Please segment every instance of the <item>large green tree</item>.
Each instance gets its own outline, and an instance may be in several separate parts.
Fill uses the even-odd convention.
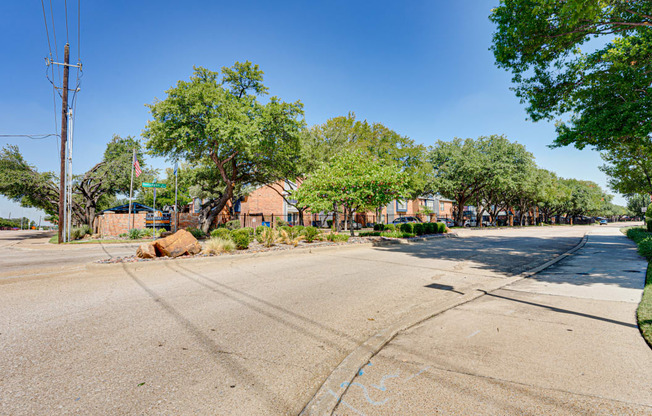
[[[404,173],[407,180],[407,186],[402,197],[407,198],[414,198],[430,191],[425,147],[417,144],[409,138],[400,134],[378,122],[371,123],[366,120],[358,120],[353,112],[344,116],[340,116],[329,119],[325,123],[311,127],[307,132],[302,144],[302,152],[308,168],[307,173],[313,172],[321,165],[329,162],[345,153],[354,153],[363,158],[369,158],[387,164],[395,165],[398,169]],[[382,209],[382,205],[374,207],[378,218]],[[333,207],[336,216],[339,208]],[[339,227],[339,221],[335,221]]]
[[[59,177],[52,172],[38,172],[36,168],[25,160],[17,145],[6,145],[0,153],[0,193],[11,200],[19,203],[25,207],[34,207],[42,210],[56,221],[58,213],[59,191]]]
[[[130,136],[123,138],[115,134],[107,145],[102,160],[84,174],[76,177],[74,181],[74,192],[78,197],[78,203],[82,212],[82,222],[92,226],[95,216],[102,204],[102,199],[120,194],[128,195],[130,187],[133,153],[134,148],[142,170],[147,167],[143,157],[140,142],[136,139]],[[134,189],[138,188],[143,178],[134,176]]]
[[[627,205],[626,207],[629,215],[633,217],[640,217],[644,216],[643,208],[647,208],[650,203],[650,199],[649,195],[639,194],[630,194],[626,196]]]
[[[361,151],[342,153],[328,163],[324,163],[316,172],[306,179],[293,196],[303,204],[308,205],[313,212],[338,210],[333,207],[340,207],[349,213],[349,225],[351,225],[353,213],[385,205],[404,194],[407,190],[407,176],[397,165],[366,157]],[[355,234],[352,226],[350,227],[351,235]]]
[[[626,143],[615,146],[609,151],[602,152],[601,155],[606,164],[599,168],[610,177],[609,182],[610,188],[617,192],[624,194],[646,193],[652,195],[652,143],[649,138],[638,143]]]
[[[132,153],[135,148],[142,168],[145,169],[146,164],[143,160],[139,142],[131,137],[123,138],[115,135],[107,145],[102,160],[82,175],[75,175],[73,179],[73,196],[72,205],[73,223],[92,226],[96,213],[103,202],[119,193],[129,194]],[[52,172],[39,172],[36,168],[25,161],[17,146],[7,146],[0,153],[0,194],[20,203],[24,206],[42,209],[57,222],[59,196],[59,176]],[[135,187],[141,181],[135,178]]]
[[[196,67],[189,81],[179,81],[176,86],[166,91],[167,97],[148,106],[152,116],[143,133],[147,141],[147,147],[153,155],[163,156],[171,160],[181,160],[203,168],[210,189],[204,189],[205,193],[212,194],[203,201],[200,215],[201,227],[207,232],[213,221],[234,195],[234,191],[243,185],[262,185],[272,180],[270,173],[277,170],[268,167],[278,163],[285,163],[289,153],[299,150],[300,131],[304,125],[303,116],[303,105],[299,102],[287,103],[274,96],[265,104],[259,102],[258,97],[268,93],[263,83],[263,73],[258,66],[248,62],[242,63],[236,62],[232,68],[223,67],[220,74],[201,67]]]
[[[490,19],[497,25],[492,48],[498,65],[512,72],[517,96],[527,105],[527,112],[534,121],[559,117],[567,117],[557,123],[558,136],[555,141],[557,146],[574,145],[581,149],[588,145],[600,149],[610,149],[613,145],[638,141],[649,137],[652,132],[652,97],[650,90],[652,79],[652,2],[645,0],[502,0],[499,6],[492,10]]]
[[[493,135],[480,137],[476,140],[468,138],[464,140],[457,138],[449,142],[439,141],[429,150],[428,156],[430,165],[433,169],[431,188],[442,195],[455,201],[457,207],[455,220],[459,226],[463,224],[463,207],[470,202],[480,205],[480,211],[485,207],[494,206],[507,201],[509,192],[521,186],[528,178],[528,172],[534,165],[532,156],[521,144],[509,142],[504,136]],[[493,195],[490,191],[497,191]]]

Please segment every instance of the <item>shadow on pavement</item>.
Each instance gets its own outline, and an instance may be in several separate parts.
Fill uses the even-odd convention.
[[[578,316],[582,317],[601,321],[618,325],[620,325],[632,328],[638,328],[638,325],[630,323],[615,320],[594,315],[587,314],[570,310],[542,304],[527,301],[510,297],[503,296],[492,293],[487,292],[483,290],[479,290],[485,293],[485,295],[492,297],[514,302],[525,304],[532,306],[543,308],[554,312]]]
[[[539,275],[532,276],[532,280],[583,286],[601,284],[633,289],[643,289],[647,264],[637,253],[635,244],[624,236],[616,235],[590,235],[586,246],[566,259],[554,265]]]
[[[581,241],[581,237],[521,237],[499,236],[476,236],[472,237],[436,239],[416,244],[399,244],[385,245],[377,244],[375,250],[391,253],[401,253],[423,259],[446,260],[455,262],[464,261],[471,261],[477,264],[477,268],[510,275],[515,275],[544,263],[549,260],[571,249]]]
[[[220,366],[224,366],[231,372],[234,377],[239,377],[248,385],[264,398],[264,401],[273,413],[279,412],[286,413],[294,407],[287,403],[284,399],[267,388],[264,383],[232,357],[233,352],[225,350],[210,337],[173,307],[173,306],[147,286],[142,280],[137,277],[135,273],[123,265],[123,269],[131,278],[140,287],[167,313],[186,329],[211,355]],[[274,402],[280,402],[282,409],[272,407]]]
[[[375,250],[390,253],[401,253],[422,259],[445,260],[455,262],[469,261],[473,263],[473,268],[513,276],[541,265],[573,248],[582,240],[578,237],[541,237],[476,236],[472,237],[430,240],[424,243],[408,244],[376,245]],[[644,279],[645,265],[638,271],[628,262],[642,259],[636,253],[636,246],[623,235],[591,235],[588,244],[580,250],[548,269],[541,275],[534,275],[532,279],[544,279],[576,285],[589,285],[600,283],[626,288],[642,289]],[[568,266],[572,259],[584,260],[580,266]]]

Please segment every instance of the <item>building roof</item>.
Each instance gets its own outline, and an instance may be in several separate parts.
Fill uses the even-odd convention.
[[[118,213],[129,213],[129,204],[125,204],[123,205],[103,210],[100,214],[107,212]],[[132,212],[136,213],[145,211],[150,212],[154,212],[154,208],[138,203],[133,202],[132,205]]]

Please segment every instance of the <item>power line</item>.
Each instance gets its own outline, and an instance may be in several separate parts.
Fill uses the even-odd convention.
[[[80,51],[81,47],[80,36],[80,0],[78,0],[78,45],[77,49],[78,55],[78,63],[80,60]]]
[[[67,0],[64,0],[65,21],[66,23],[66,43],[69,43],[68,28],[68,17],[67,4]]]
[[[55,56],[57,61],[59,61],[58,53],[58,49],[56,37],[56,32],[55,28],[53,11],[52,4],[52,0],[49,0],[50,3],[51,19],[54,40],[55,50]],[[57,70],[60,78],[61,76],[61,72],[59,68]]]
[[[41,0],[45,27],[48,45],[49,51],[50,56],[52,56],[52,52],[49,35],[48,27],[47,23],[46,14],[44,6],[44,2],[45,1]]]
[[[0,137],[7,138],[15,137],[18,138],[27,138],[35,140],[40,140],[48,138],[54,136],[58,138],[60,136],[57,134],[35,134],[31,135],[25,134],[0,134]]]

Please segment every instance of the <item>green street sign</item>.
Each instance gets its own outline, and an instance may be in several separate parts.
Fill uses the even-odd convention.
[[[162,183],[149,183],[145,182],[141,184],[143,187],[156,188],[166,188],[166,184]]]

